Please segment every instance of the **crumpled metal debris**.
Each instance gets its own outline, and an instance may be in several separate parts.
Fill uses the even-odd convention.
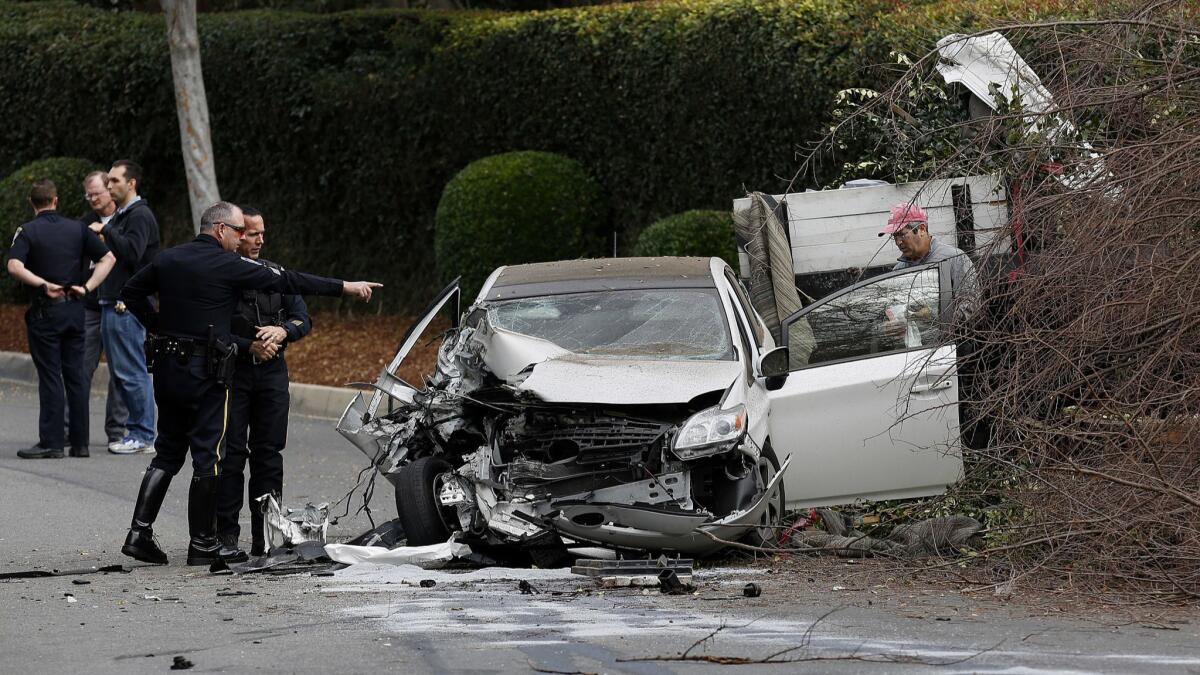
[[[806,530],[791,533],[790,544],[795,547],[822,549],[842,557],[865,557],[878,553],[902,557],[918,557],[936,555],[954,555],[974,536],[983,529],[982,523],[968,516],[953,516],[934,518],[897,527],[886,537],[880,538],[871,536],[852,528],[846,516],[831,509],[817,509],[826,532]]]
[[[245,562],[227,567],[232,572],[238,574],[264,573],[275,575],[306,573],[314,573],[345,567],[333,561],[326,553],[324,544],[314,541],[309,541],[289,546],[269,549],[269,555],[252,558]]]
[[[601,587],[647,587],[660,586],[664,593],[679,594],[686,588],[688,593],[695,591],[690,583],[693,577],[693,558],[668,558],[662,554],[656,559],[633,559],[619,560],[577,559],[571,570],[572,574],[592,577]]]
[[[391,549],[404,542],[407,537],[400,520],[397,518],[386,522],[353,538],[345,543],[350,545],[361,546],[380,546]]]
[[[59,576],[70,576],[100,573],[130,573],[131,569],[119,564],[105,566],[62,570],[29,570],[0,573],[0,580],[8,579],[37,578]]]
[[[257,498],[264,517],[264,526],[267,543],[270,548],[294,545],[310,541],[325,543],[329,525],[328,512],[329,503],[315,505],[310,502],[301,510],[287,509],[285,513],[272,494],[267,494]]]
[[[692,584],[683,582],[674,569],[665,569],[658,575],[658,580],[661,593],[671,595],[683,595],[695,592],[695,588]]]
[[[447,542],[424,546],[403,546],[391,549],[378,546],[357,546],[345,544],[327,544],[325,549],[330,558],[338,562],[347,564],[368,563],[395,565],[415,565],[425,569],[435,569],[444,566],[454,559],[469,556],[472,552],[470,546],[458,542],[454,537]]]

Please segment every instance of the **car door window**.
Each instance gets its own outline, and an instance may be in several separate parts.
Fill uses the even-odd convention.
[[[805,312],[796,314],[808,320],[816,345],[808,361],[808,365],[866,357],[878,354],[930,347],[937,344],[941,337],[940,310],[941,287],[938,267],[934,266],[882,277],[816,303]]]

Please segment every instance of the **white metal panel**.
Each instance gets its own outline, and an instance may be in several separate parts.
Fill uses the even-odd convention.
[[[996,177],[984,175],[932,181],[795,193],[774,197],[787,205],[789,231],[796,275],[889,265],[899,254],[889,238],[877,236],[887,221],[891,205],[913,201],[928,214],[930,232],[952,244],[957,239],[951,187],[965,184],[970,186],[977,249],[985,251],[1007,219],[1007,194]],[[734,211],[749,209],[750,199],[734,199]],[[1008,251],[1007,242],[1002,242],[994,252]],[[745,261],[741,261],[742,277],[749,272]]]
[[[962,475],[962,461],[959,449],[958,382],[952,371],[956,351],[952,345],[937,350],[915,350],[792,371],[781,390],[770,392],[770,438],[778,456],[793,455],[797,466],[784,478],[789,509],[850,503],[860,499],[896,499],[938,494]]]

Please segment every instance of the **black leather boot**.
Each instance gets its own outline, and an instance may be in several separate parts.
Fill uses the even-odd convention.
[[[217,476],[192,477],[189,495],[188,511],[190,538],[187,560],[189,566],[208,565],[220,559],[219,553],[220,542],[216,535],[215,509],[217,481]]]
[[[152,525],[158,514],[172,478],[168,472],[151,466],[147,468],[140,487],[130,528],[125,543],[122,548],[122,553],[140,561],[156,564],[167,564],[168,558],[155,541],[152,529]]]
[[[249,557],[245,551],[239,548],[239,544],[238,535],[223,534],[218,536],[221,542],[221,546],[218,552],[218,556],[227,563],[239,563],[248,561]]]

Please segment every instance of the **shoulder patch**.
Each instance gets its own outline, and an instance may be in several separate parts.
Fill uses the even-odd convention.
[[[15,244],[18,237],[22,234],[23,230],[22,226],[18,226],[15,231],[13,237],[11,244],[10,242],[10,247]]]
[[[275,274],[280,275],[280,271],[269,265],[263,263],[263,262],[256,260],[243,256],[238,256],[244,261],[268,269],[275,273]]]
[[[299,327],[303,326],[303,322],[297,319],[295,319],[291,321],[292,324],[298,327]]]

